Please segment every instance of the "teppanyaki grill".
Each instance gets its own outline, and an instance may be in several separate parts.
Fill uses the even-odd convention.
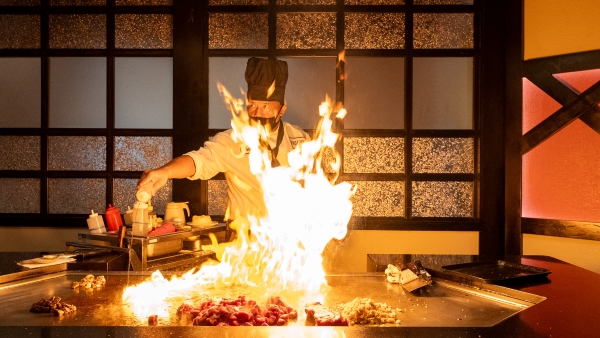
[[[492,285],[479,284],[477,288],[436,277],[432,285],[412,293],[406,292],[400,285],[386,283],[384,274],[327,275],[328,286],[324,294],[323,303],[332,308],[358,297],[367,297],[401,310],[398,316],[400,324],[386,325],[385,331],[379,326],[363,326],[347,327],[343,330],[361,330],[362,334],[377,336],[395,336],[405,328],[426,327],[432,330],[444,328],[490,327],[544,300],[544,297]],[[101,289],[89,292],[70,289],[72,283],[90,272],[73,272],[67,271],[0,285],[0,301],[4,306],[0,308],[0,331],[6,330],[18,323],[26,323],[28,330],[32,333],[43,328],[44,332],[72,333],[86,327],[105,328],[109,327],[125,334],[144,331],[148,324],[147,318],[136,316],[128,305],[122,304],[122,293],[126,286],[139,283],[150,275],[146,272],[106,272],[106,286]],[[273,334],[305,336],[319,335],[324,328],[306,327],[303,317],[285,327],[249,328],[195,327],[184,318],[176,315],[177,307],[185,301],[190,302],[200,301],[204,297],[234,297],[242,295],[259,300],[265,297],[264,290],[246,287],[208,288],[187,293],[183,296],[168,300],[163,309],[159,309],[157,327],[168,327],[171,333],[184,332],[193,328],[194,334],[207,335],[219,335],[227,332],[234,336],[246,336],[251,332],[259,336],[268,336]],[[43,297],[48,298],[54,296],[61,297],[63,301],[76,306],[78,310],[75,315],[58,318],[48,314],[33,314],[28,311],[31,305]],[[303,295],[293,291],[282,290],[278,294],[299,310],[297,314],[302,314]],[[327,328],[329,333],[339,332],[340,328]]]

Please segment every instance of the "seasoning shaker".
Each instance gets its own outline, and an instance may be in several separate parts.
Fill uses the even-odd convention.
[[[91,209],[91,214],[90,214],[88,219],[87,220],[88,228],[91,234],[101,234],[106,233],[106,229],[103,221],[102,216],[92,210]]]

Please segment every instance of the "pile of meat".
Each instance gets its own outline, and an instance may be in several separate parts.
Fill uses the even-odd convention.
[[[30,312],[39,313],[52,313],[56,316],[61,316],[70,314],[74,313],[78,310],[75,305],[69,304],[62,302],[60,297],[53,297],[48,300],[44,298],[37,302],[32,305]]]
[[[72,290],[81,287],[87,289],[97,288],[98,289],[102,287],[106,284],[106,280],[104,276],[93,277],[95,276],[91,274],[88,274],[78,282],[73,282],[71,286]]]
[[[344,318],[338,313],[326,307],[317,301],[313,303],[309,303],[305,305],[305,313],[307,314],[306,325],[327,326],[348,326],[348,321]]]
[[[271,326],[276,325],[280,326],[285,325],[288,321],[297,319],[297,311],[288,305],[284,300],[279,297],[270,297],[264,307],[259,306],[255,300],[246,300],[244,296],[239,296],[237,299],[225,298],[219,300],[209,299],[203,302],[198,306],[193,306],[185,303],[180,306],[177,311],[177,315],[191,315],[193,319],[193,325],[200,326]]]

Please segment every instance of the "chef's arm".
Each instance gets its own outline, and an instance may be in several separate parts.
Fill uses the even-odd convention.
[[[138,182],[138,190],[147,184],[152,184],[152,193],[155,193],[166,184],[168,179],[179,178],[186,178],[195,175],[195,164],[192,158],[186,155],[183,155],[176,158],[159,168],[151,170],[145,170]]]

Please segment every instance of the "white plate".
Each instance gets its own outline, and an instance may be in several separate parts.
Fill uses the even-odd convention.
[[[198,228],[202,228],[214,226],[218,224],[218,223],[219,222],[215,221],[211,223],[201,224],[194,224],[190,222],[187,223],[187,225]]]

